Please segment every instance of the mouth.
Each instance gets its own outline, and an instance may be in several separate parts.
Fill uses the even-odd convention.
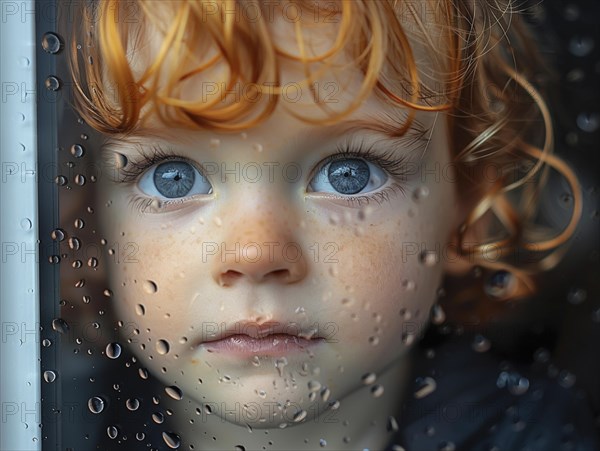
[[[302,352],[308,352],[314,347],[326,342],[325,338],[319,335],[315,329],[303,329],[284,327],[279,323],[270,323],[266,325],[260,325],[256,323],[242,322],[236,324],[235,330],[224,331],[204,340],[199,343],[198,347],[210,353],[216,353],[242,357],[258,355],[269,356],[282,356]]]

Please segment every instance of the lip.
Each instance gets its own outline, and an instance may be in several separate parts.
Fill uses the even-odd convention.
[[[217,353],[243,357],[258,355],[279,356],[302,352],[310,352],[310,349],[326,341],[324,337],[319,336],[314,329],[301,329],[294,323],[289,323],[287,327],[280,323],[271,322],[267,324],[262,324],[243,321],[235,323],[236,328],[222,332],[200,342],[198,348],[203,349],[211,353]]]

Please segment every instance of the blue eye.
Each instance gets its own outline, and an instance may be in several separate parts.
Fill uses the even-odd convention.
[[[170,199],[181,198],[197,194],[208,194],[212,193],[212,187],[206,178],[192,165],[184,161],[174,160],[170,160],[157,165],[146,172],[141,178],[139,182],[139,188],[146,194],[152,196],[159,196]]]
[[[332,161],[324,165],[310,182],[310,188],[316,192],[328,192],[346,195],[350,195],[373,191],[384,185],[387,180],[387,174],[380,168],[374,164],[358,158],[340,158]]]

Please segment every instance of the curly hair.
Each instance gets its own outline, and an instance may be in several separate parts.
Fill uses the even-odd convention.
[[[491,270],[508,269],[533,292],[533,275],[556,264],[575,228],[582,211],[581,191],[575,174],[563,161],[553,155],[552,121],[549,110],[534,82],[537,69],[544,66],[518,5],[509,0],[436,0],[413,2],[398,0],[282,0],[274,3],[263,0],[189,0],[167,1],[137,0],[98,0],[86,5],[71,38],[70,69],[76,87],[74,106],[84,120],[97,131],[108,134],[128,133],[142,128],[150,116],[157,116],[165,126],[224,132],[245,130],[267,120],[282,98],[281,62],[287,60],[301,65],[305,77],[299,84],[311,90],[313,81],[330,69],[341,73],[351,64],[362,72],[362,84],[347,108],[336,110],[312,90],[312,99],[323,114],[302,115],[297,108],[288,112],[310,124],[331,124],[353,113],[371,92],[387,103],[408,109],[406,120],[393,130],[399,136],[409,131],[416,111],[444,112],[449,125],[451,150],[461,192],[477,199],[455,237],[458,258]],[[544,230],[534,223],[536,201],[552,168],[562,174],[571,186],[575,203],[568,225],[560,232]],[[184,99],[186,82],[217,78],[222,81],[212,99]],[[305,35],[313,29],[330,31],[333,45],[317,52]],[[278,44],[283,26],[295,40],[297,53],[285,52]],[[521,251],[533,256],[533,264],[509,264],[509,257]],[[250,94],[234,99],[224,95],[239,84]],[[154,60],[141,59],[145,46],[153,47]],[[466,236],[477,237],[477,245],[467,245]],[[496,175],[492,182],[486,175],[491,167]],[[416,60],[415,54],[426,54],[426,60]]]

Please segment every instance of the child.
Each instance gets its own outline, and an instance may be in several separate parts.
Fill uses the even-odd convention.
[[[543,423],[538,401],[554,403],[566,414],[584,404],[544,382],[531,382],[512,367],[500,367],[488,357],[454,343],[419,358],[416,346],[430,320],[442,324],[444,313],[436,303],[444,275],[484,270],[487,282],[481,296],[508,301],[534,292],[533,274],[552,265],[573,231],[581,211],[580,189],[571,170],[553,155],[550,111],[531,82],[540,61],[526,28],[510,2],[296,1],[101,1],[92,3],[75,27],[71,51],[71,71],[77,87],[75,107],[87,124],[107,138],[100,150],[105,169],[96,184],[101,235],[109,243],[135,242],[134,260],[105,259],[114,318],[135,328],[129,347],[146,378],[146,369],[166,387],[161,406],[170,414],[169,427],[154,419],[162,441],[148,446],[194,449],[487,449],[514,449],[515,443],[550,449],[555,436],[536,437],[537,431],[552,431],[556,423]],[[535,202],[550,168],[565,176],[575,198],[571,220],[562,232],[544,235],[532,228]],[[474,415],[440,419],[454,402],[478,407]],[[574,422],[583,446],[594,447],[589,417]]]

